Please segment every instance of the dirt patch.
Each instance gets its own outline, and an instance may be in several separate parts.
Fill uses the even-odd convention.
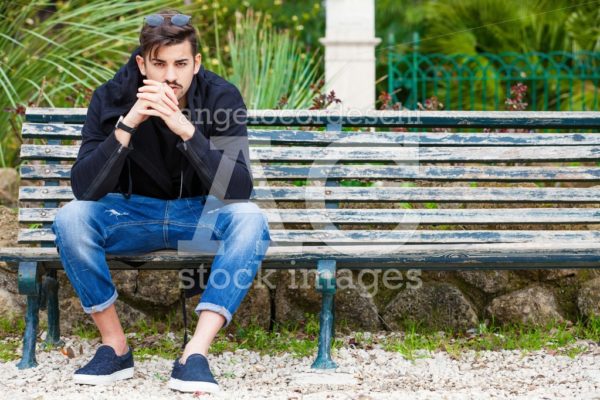
[[[18,223],[18,213],[16,208],[9,208],[4,206],[0,206],[0,247],[16,247],[18,246],[17,242],[19,226]]]

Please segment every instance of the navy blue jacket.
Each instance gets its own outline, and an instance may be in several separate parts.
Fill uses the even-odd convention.
[[[216,74],[201,68],[194,78],[187,94],[187,111],[192,110],[190,118],[196,129],[192,138],[185,142],[169,130],[165,123],[159,117],[150,117],[138,127],[127,147],[122,145],[115,137],[115,125],[119,116],[127,114],[137,100],[136,94],[144,79],[135,61],[135,57],[139,52],[139,47],[132,54],[127,64],[120,68],[113,78],[95,90],[88,108],[86,120],[82,130],[82,141],[77,158],[71,169],[71,183],[75,198],[83,200],[96,200],[111,192],[121,193],[126,197],[133,193],[157,198],[166,199],[212,194],[221,199],[249,199],[253,189],[253,183],[248,154],[248,142],[246,124],[246,107],[239,91],[235,86]]]

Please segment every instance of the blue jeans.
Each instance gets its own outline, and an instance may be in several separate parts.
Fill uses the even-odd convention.
[[[63,267],[80,300],[85,313],[100,312],[114,303],[117,298],[117,291],[112,281],[105,255],[135,255],[162,249],[177,249],[188,252],[197,250],[214,256],[208,281],[196,310],[198,314],[203,310],[211,310],[223,316],[227,327],[255,278],[271,240],[267,220],[261,209],[252,202],[224,202],[211,195],[169,200],[158,199],[134,194],[128,199],[117,193],[110,193],[96,201],[74,199],[59,209],[52,226]]]

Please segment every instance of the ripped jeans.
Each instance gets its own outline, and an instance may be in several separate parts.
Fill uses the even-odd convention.
[[[245,296],[257,273],[271,240],[267,220],[261,209],[252,202],[232,202],[226,203],[211,195],[167,200],[132,194],[128,200],[118,193],[110,193],[96,201],[73,200],[59,209],[52,226],[63,267],[79,298],[85,313],[101,312],[117,300],[117,291],[112,281],[105,255],[134,255],[162,249],[208,252],[214,257],[207,283],[195,311],[210,310],[218,313],[224,317],[226,327]]]

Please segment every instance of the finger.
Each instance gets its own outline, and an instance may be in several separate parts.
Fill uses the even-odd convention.
[[[163,84],[160,84],[156,85],[148,85],[142,86],[138,88],[138,92],[143,92],[158,93],[165,92],[165,86],[169,86],[164,84]]]
[[[156,103],[160,101],[160,97],[158,95],[150,93],[137,93],[136,95],[138,98],[146,100],[153,103]]]
[[[173,107],[175,107],[173,111],[177,111],[179,108],[178,106],[179,102],[177,98],[172,89],[167,85],[166,84],[166,88],[163,94],[162,94],[165,104],[167,104]]]
[[[165,91],[165,94],[176,104],[180,103],[179,102],[176,95],[171,87],[167,85],[167,87]]]
[[[143,103],[141,105],[143,110],[153,109],[167,116],[171,115],[173,112],[171,109],[159,103],[154,102],[143,99]]]
[[[143,80],[144,84],[148,85],[159,86],[163,83],[161,82],[149,79],[145,79]]]
[[[140,114],[150,116],[154,116],[163,118],[164,117],[162,113],[158,112],[157,110],[151,109],[144,109],[139,111]]]
[[[168,97],[164,94],[161,96],[156,94],[148,93],[137,93],[136,95],[138,98],[146,100],[152,103],[158,104],[162,103],[174,111],[178,111],[179,109],[177,105]]]
[[[159,86],[151,85],[147,85],[143,86],[142,85],[139,89],[138,87],[138,92],[158,93],[160,92],[160,90]]]
[[[143,86],[138,89],[138,93],[155,93],[159,94],[164,93],[176,106],[179,102],[173,90],[170,86],[165,84],[161,87],[152,85],[153,86]]]
[[[174,111],[169,109],[169,108],[159,103],[153,103],[149,105],[149,107],[156,110],[160,112],[166,116],[170,116]]]
[[[137,93],[136,96],[137,97],[141,99],[147,100],[154,103],[159,103],[163,102],[164,96],[158,93]]]

